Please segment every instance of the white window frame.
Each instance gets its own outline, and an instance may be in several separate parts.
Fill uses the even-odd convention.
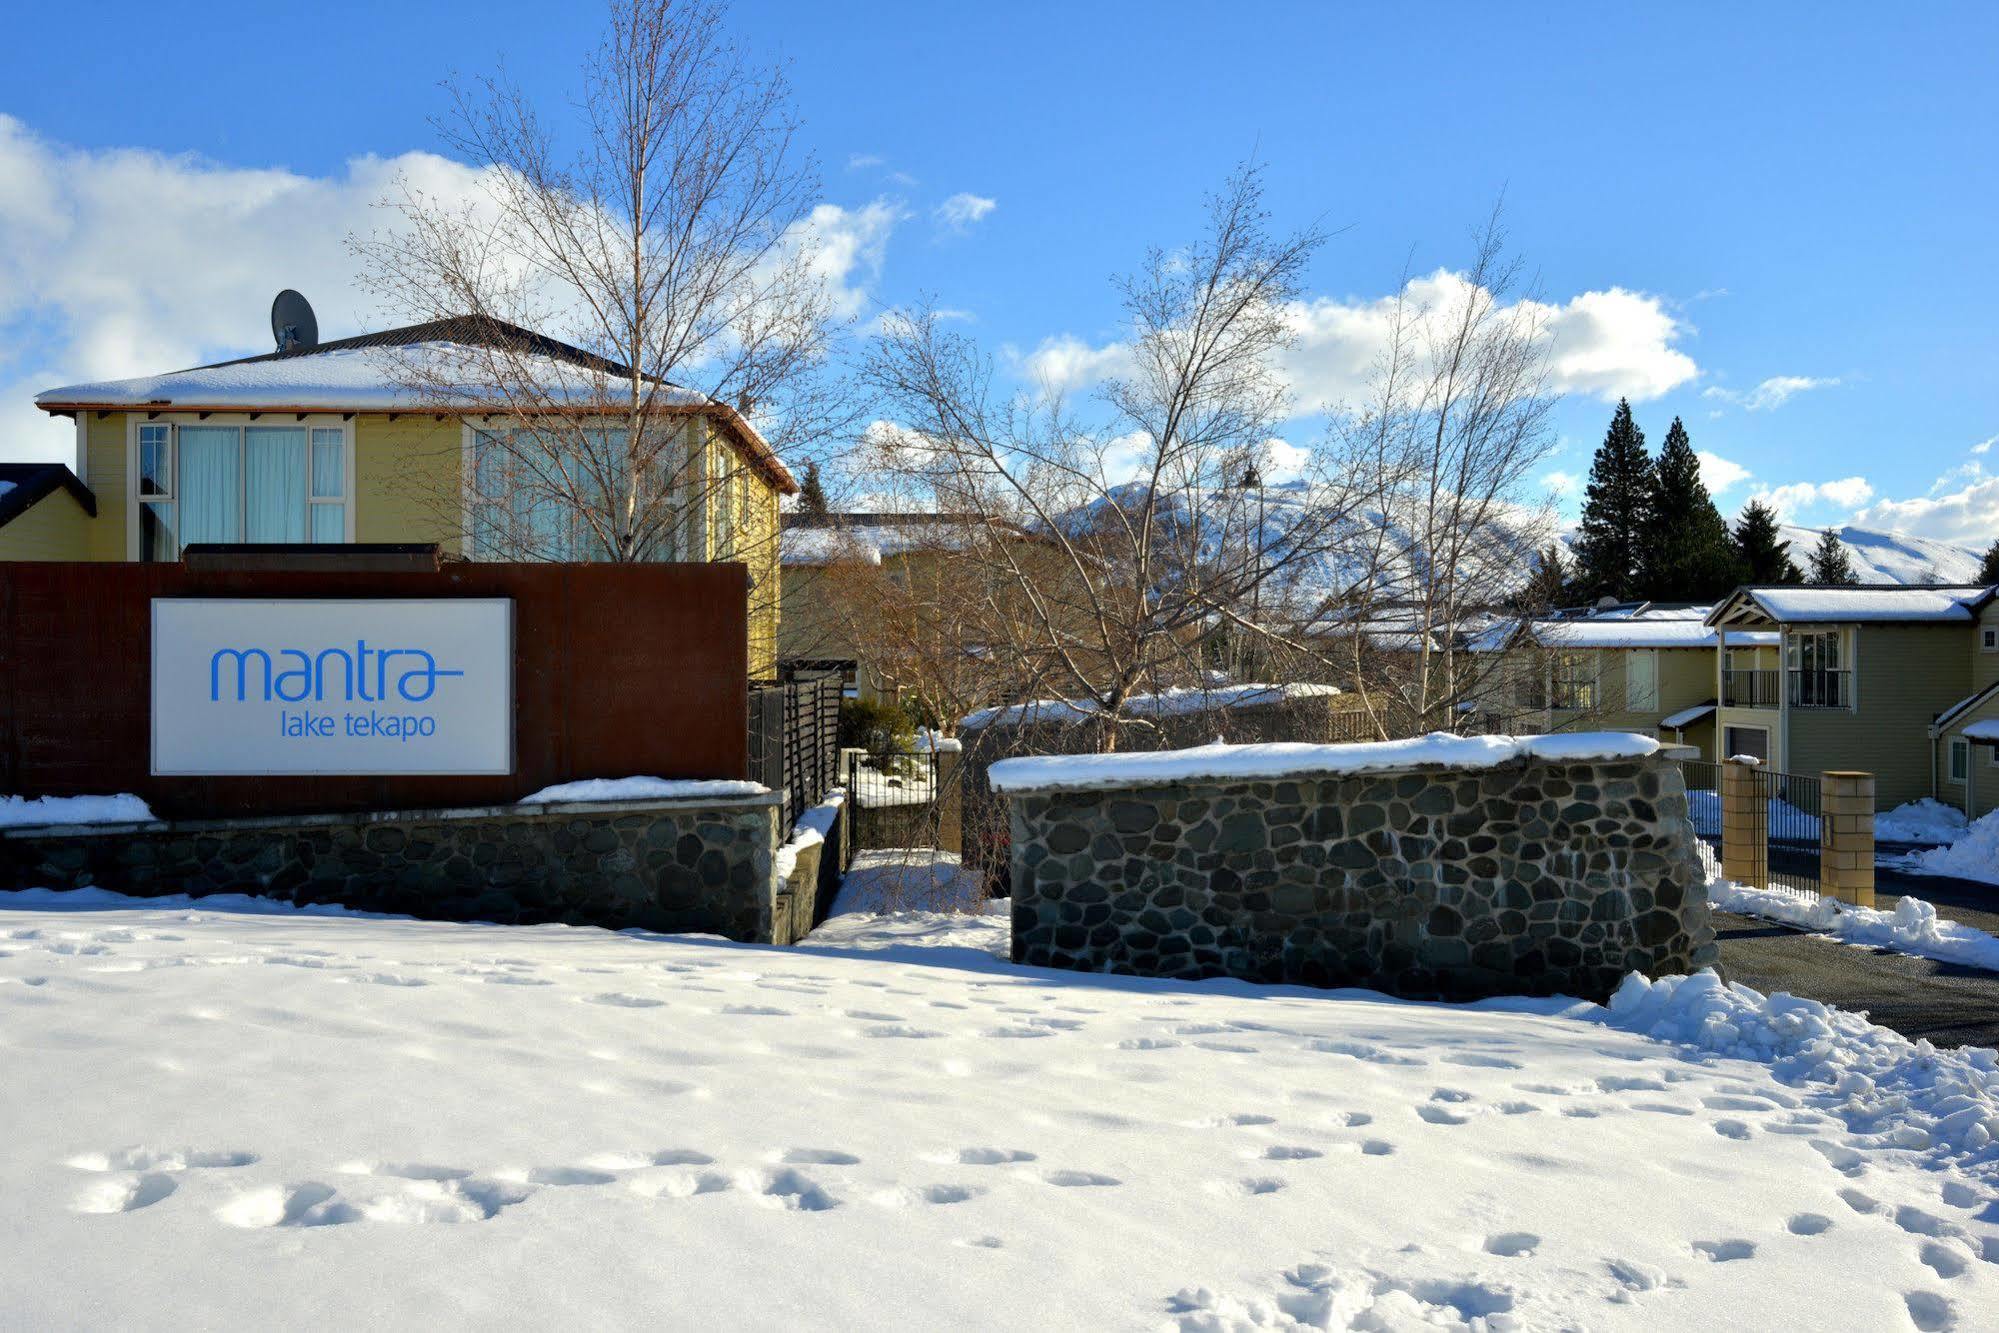
[[[1657,649],[1627,649],[1625,664],[1625,703],[1627,712],[1642,713],[1659,711],[1660,688],[1659,673],[1659,657]],[[1632,666],[1634,661],[1642,656],[1650,663],[1650,695],[1642,700],[1634,696]]]
[[[175,428],[182,426],[290,426],[306,428],[307,539],[311,536],[311,507],[316,503],[337,502],[345,505],[343,542],[354,543],[356,528],[356,478],[355,417],[350,414],[248,411],[238,412],[149,412],[141,410],[126,412],[126,560],[141,561],[141,505],[151,502],[181,503],[177,487],[179,440]],[[171,495],[141,497],[139,490],[139,443],[141,426],[169,426],[170,467],[168,474]],[[337,429],[342,432],[344,497],[318,497],[312,493],[312,429]]]
[[[1955,785],[1962,785],[1968,781],[1970,770],[1970,742],[1962,736],[1952,736],[1947,740],[1947,759],[1945,771],[1945,781]]]
[[[1980,626],[1980,649],[1984,652],[1999,652],[1999,626]]]

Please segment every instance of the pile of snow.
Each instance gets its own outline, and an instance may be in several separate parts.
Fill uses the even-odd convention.
[[[588,779],[552,785],[523,798],[519,805],[647,800],[737,799],[768,795],[770,789],[756,782],[736,780],[672,780],[643,776],[614,779]]]
[[[1717,879],[1709,884],[1709,903],[1721,910],[1768,919],[1826,934],[1852,945],[1876,948],[1999,972],[1999,939],[1985,932],[1939,916],[1933,903],[1903,895],[1893,912],[1851,906],[1828,896],[1778,888],[1758,889]]]
[[[1767,829],[1770,837],[1781,840],[1817,840],[1820,835],[1819,819],[1778,797],[1771,797],[1767,803]],[[1718,793],[1709,789],[1688,789],[1687,794],[1690,819],[1697,834],[1704,838],[1720,839],[1722,826],[1720,799]]]
[[[1723,987],[1710,976],[1627,986],[1610,1009],[1557,1000],[1418,1005],[1369,993],[1035,971],[1006,963],[1003,918],[937,914],[840,917],[792,950],[632,932],[262,914],[93,896],[76,912],[0,896],[0,1087],[10,1088],[0,1175],[0,1282],[10,1326],[397,1327],[434,1312],[446,1323],[522,1326],[1130,1329],[1277,1326],[1595,1328],[1979,1326],[1999,1304],[1994,1098],[1991,1053],[1933,1051],[1818,1005]]]
[[[1901,805],[1876,817],[1875,834],[1877,842],[1902,842],[1947,845],[1956,841],[1966,831],[1967,819],[1961,810],[1927,797]]]
[[[1848,525],[1834,531],[1861,583],[1937,584],[1974,583],[1979,577],[1983,560],[1978,552],[1943,541],[1896,532],[1871,530]],[[1817,545],[1822,530],[1792,525],[1780,525],[1780,537],[1792,544],[1792,555],[1802,565],[1805,554]]]
[[[1951,876],[1999,885],[1999,811],[1994,811],[1973,822],[1950,845],[1914,853],[1898,861],[1898,868],[1915,872]]]
[[[869,849],[856,852],[831,910],[832,916],[913,912],[935,914],[1003,910],[1007,904],[986,898],[984,879],[963,867],[959,855],[932,849]]]
[[[796,866],[798,856],[809,847],[823,845],[830,834],[846,801],[845,789],[835,788],[828,791],[822,801],[801,814],[786,842],[779,847],[775,857],[774,868],[776,879],[781,883],[789,879]]]
[[[1126,786],[1196,780],[1265,780],[1309,775],[1342,775],[1430,766],[1480,770],[1523,759],[1580,762],[1642,757],[1655,753],[1661,744],[1653,738],[1623,732],[1582,732],[1523,737],[1454,735],[1440,732],[1417,738],[1348,744],[1271,743],[1236,745],[1218,744],[1171,751],[1004,758],[990,767],[989,783],[996,792]]]
[[[1240,708],[1267,706],[1305,699],[1340,695],[1339,687],[1323,684],[1291,683],[1172,688],[1155,693],[1133,695],[1125,700],[1119,715],[1132,718],[1180,716]],[[959,729],[974,729],[997,725],[1010,726],[1037,723],[1079,723],[1103,717],[1105,712],[1093,701],[1048,699],[976,711],[959,720]]]
[[[0,828],[60,825],[149,823],[155,818],[145,801],[133,794],[27,798],[17,796],[0,796]]]

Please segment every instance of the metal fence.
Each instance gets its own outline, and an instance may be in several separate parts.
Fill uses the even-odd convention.
[[[748,697],[749,776],[781,795],[783,827],[788,835],[801,812],[818,803],[839,780],[839,712],[843,689],[842,678],[835,672],[793,671],[778,680],[754,681]]]
[[[1765,803],[1768,816],[1767,834],[1769,887],[1816,895],[1821,889],[1820,844],[1820,778],[1756,768],[1750,775]],[[1691,819],[1698,837],[1703,865],[1711,877],[1721,875],[1724,834],[1720,793],[1722,765],[1709,760],[1681,760]]]

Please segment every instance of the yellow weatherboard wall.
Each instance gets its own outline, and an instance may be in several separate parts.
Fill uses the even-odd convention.
[[[463,553],[463,435],[460,418],[448,417],[441,422],[429,415],[363,415],[355,421],[355,539],[359,542],[436,542],[452,555]]]
[[[90,549],[93,519],[70,492],[59,489],[45,496],[0,528],[0,561],[87,561],[91,559]]]

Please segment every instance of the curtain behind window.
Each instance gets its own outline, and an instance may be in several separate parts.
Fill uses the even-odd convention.
[[[179,430],[179,501],[181,513],[180,542],[185,545],[206,542],[236,542],[242,540],[239,522],[241,487],[239,430],[235,427],[182,426]]]
[[[244,432],[246,541],[300,543],[306,541],[307,459],[307,431],[302,427],[247,427]]]

